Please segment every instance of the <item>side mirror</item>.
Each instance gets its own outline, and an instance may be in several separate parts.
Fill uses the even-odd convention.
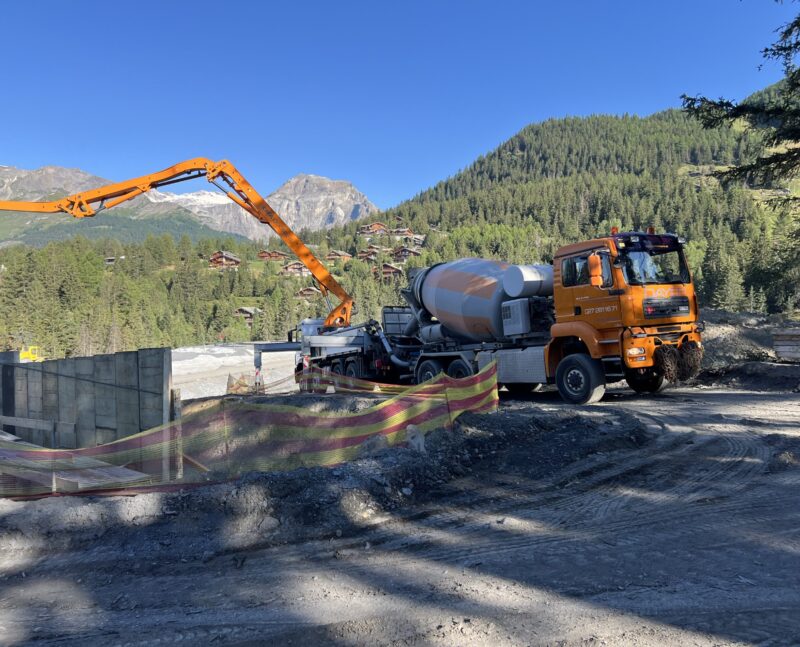
[[[589,272],[590,284],[595,287],[602,287],[603,283],[602,268],[601,258],[597,255],[592,255],[587,258]]]

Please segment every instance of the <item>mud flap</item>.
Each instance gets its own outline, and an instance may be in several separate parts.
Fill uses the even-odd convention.
[[[655,368],[657,373],[663,375],[666,380],[670,382],[684,381],[695,377],[700,372],[703,354],[702,348],[695,342],[687,342],[679,348],[672,345],[662,345],[656,349],[654,357]]]
[[[679,351],[678,374],[678,379],[684,381],[695,377],[700,373],[703,355],[703,348],[696,342],[690,341],[685,343],[681,346]]]
[[[657,348],[654,355],[654,361],[656,370],[658,374],[663,375],[668,382],[676,382],[679,378],[679,371],[680,355],[678,350],[675,346],[669,345],[662,345]]]

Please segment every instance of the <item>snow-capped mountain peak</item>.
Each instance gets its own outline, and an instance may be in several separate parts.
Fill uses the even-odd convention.
[[[349,182],[302,173],[290,179],[277,190],[266,197],[267,201],[293,229],[321,229],[345,223],[373,213],[378,209]],[[151,218],[189,217],[215,231],[241,235],[254,240],[264,240],[274,235],[271,229],[251,216],[220,191],[202,190],[184,194],[153,190],[125,204],[128,216],[142,221],[142,233],[148,229],[146,221]],[[109,181],[77,169],[47,166],[34,170],[25,170],[8,166],[0,166],[0,200],[50,200],[109,184]],[[33,220],[19,231],[22,236],[25,229],[36,227]]]

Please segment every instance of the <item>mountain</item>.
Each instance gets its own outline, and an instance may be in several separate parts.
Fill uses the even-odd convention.
[[[303,229],[315,230],[345,224],[377,212],[377,207],[348,181],[336,180],[314,175],[299,174],[286,182],[277,190],[266,197],[267,203],[296,231]],[[274,235],[271,229],[253,218],[225,196],[218,192],[204,191],[182,194],[152,191],[144,197],[155,204],[177,206],[191,213],[204,225],[214,230],[237,234],[252,240],[264,240]]]
[[[194,240],[227,234],[262,241],[274,235],[269,227],[257,221],[221,193],[207,191],[179,194],[154,191],[97,216],[79,221],[68,219],[62,214],[37,214],[0,212],[0,245],[21,242],[38,245],[79,233],[89,238],[110,237],[129,242],[143,239],[149,234],[171,233],[176,236],[187,234]],[[297,175],[267,197],[268,201],[293,229],[317,229],[340,225],[376,212],[377,208],[349,182],[312,175]],[[31,171],[0,165],[0,199],[34,201],[57,199],[69,194],[109,184],[109,181],[81,170],[50,166]]]
[[[46,166],[36,170],[28,171],[7,166],[0,166],[0,200],[20,200],[27,201],[52,199],[76,192],[98,187],[110,182],[79,169],[65,168],[53,166]]]

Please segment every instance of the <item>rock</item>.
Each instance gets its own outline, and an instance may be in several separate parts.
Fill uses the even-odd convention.
[[[413,450],[423,454],[427,454],[427,450],[425,444],[425,435],[415,424],[410,424],[406,430],[406,438],[409,448],[413,449]]]
[[[259,522],[258,527],[261,532],[267,532],[272,531],[281,525],[279,520],[270,516],[266,516]]]
[[[368,439],[362,443],[359,449],[359,457],[365,457],[372,456],[384,449],[388,448],[388,442],[385,436],[377,434]]]

